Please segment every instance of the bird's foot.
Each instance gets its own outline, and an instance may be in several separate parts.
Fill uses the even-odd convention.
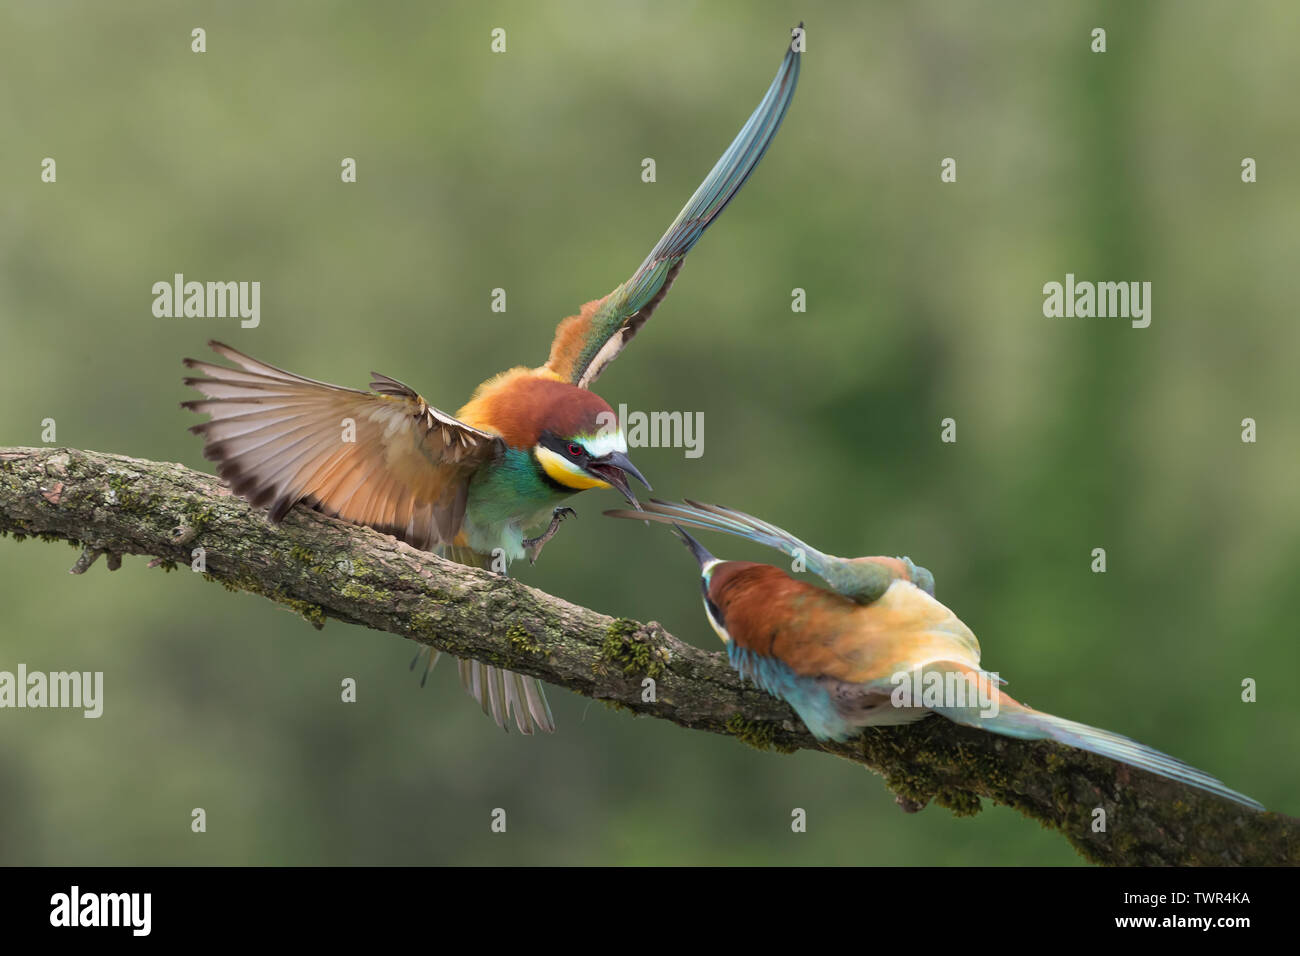
[[[551,521],[547,529],[540,535],[534,538],[526,539],[522,542],[526,554],[531,564],[535,564],[544,546],[557,532],[560,525],[565,518],[576,515],[576,511],[568,506],[554,509]]]

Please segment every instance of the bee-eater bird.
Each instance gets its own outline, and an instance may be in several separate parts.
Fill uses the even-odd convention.
[[[973,632],[934,596],[933,576],[906,558],[864,557],[845,559],[825,554],[773,525],[732,509],[689,501],[682,505],[652,500],[637,511],[606,511],[614,517],[647,519],[672,525],[699,562],[707,619],[726,646],[731,667],[769,693],[788,702],[817,739],[844,741],[865,727],[911,723],[935,712],[955,722],[1009,737],[1031,740],[1049,739],[1177,780],[1260,811],[1264,807],[1205,773],[1129,738],[1030,709],[999,690],[1000,678],[980,667],[980,646]],[[719,560],[682,529],[681,525],[733,534],[782,551],[828,584],[829,590],[797,579],[771,564]]]
[[[299,502],[332,516],[386,532],[414,546],[479,568],[538,554],[571,509],[560,506],[563,499],[588,488],[615,488],[637,507],[626,476],[647,483],[628,458],[626,438],[610,405],[588,389],[656,310],[680,270],[684,257],[744,184],[772,142],[794,94],[800,68],[801,32],[797,30],[776,76],[756,110],[665,233],[629,279],[559,323],[547,361],[538,368],[514,367],[484,381],[454,416],[432,406],[411,387],[373,371],[370,392],[326,384],[276,368],[214,341],[210,347],[239,368],[186,358],[185,365],[202,374],[183,380],[206,397],[182,405],[211,418],[191,429],[205,438],[204,453],[235,491],[279,521]],[[474,661],[461,661],[461,682],[503,729],[511,712],[522,733],[555,730],[541,682]],[[431,651],[425,677],[439,658]]]

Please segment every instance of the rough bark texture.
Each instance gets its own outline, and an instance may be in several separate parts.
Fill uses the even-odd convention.
[[[450,563],[377,533],[297,507],[277,526],[211,476],[181,466],[74,449],[0,448],[0,534],[79,543],[84,553],[71,570],[81,574],[102,553],[111,571],[125,554],[156,556],[154,566],[190,568],[192,548],[204,548],[208,576],[230,588],[252,591],[289,607],[320,628],[328,617],[389,632],[462,656],[501,665],[576,692],[690,728],[736,737],[753,746],[780,752],[818,750],[857,762],[881,775],[906,811],[935,802],[960,815],[977,813],[983,797],[1008,806],[1060,833],[1090,861],[1112,864],[1294,864],[1300,862],[1300,820],[1273,813],[1257,813],[1179,784],[1059,744],[1010,740],[932,718],[907,727],[874,730],[847,744],[818,744],[786,705],[738,679],[721,654],[705,652],[675,639],[658,625],[608,617],[494,574]],[[1092,832],[1094,809],[1106,810],[1106,833]],[[643,679],[655,680],[655,702],[642,702]]]

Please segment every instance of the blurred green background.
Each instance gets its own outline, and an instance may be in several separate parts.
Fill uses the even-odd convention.
[[[808,47],[798,93],[777,141],[745,190],[694,253],[663,308],[597,388],[616,406],[705,412],[704,457],[646,448],[633,456],[661,493],[726,502],[766,517],[832,552],[908,554],[936,573],[940,595],[982,638],[985,662],[1033,706],[1128,734],[1203,768],[1273,808],[1298,813],[1294,756],[1300,750],[1295,575],[1300,566],[1296,291],[1300,8],[1291,3],[643,3],[5,3],[0,19],[0,444],[40,445],[40,420],[55,417],[58,443],[202,467],[179,362],[213,336],[309,377],[360,387],[379,369],[453,411],[490,372],[544,359],[555,322],[630,274],[763,95],[794,22],[807,21]],[[540,740],[499,733],[441,668],[423,693],[407,669],[412,644],[333,621],[321,632],[268,602],[127,560],[122,571],[68,578],[69,548],[0,540],[0,668],[104,670],[107,708],[99,721],[64,711],[0,711],[0,863],[331,863],[1078,864],[1065,841],[1001,807],[961,820],[938,808],[904,816],[880,781],[854,765],[808,753],[779,757],[553,691],[560,734]],[[668,533],[599,517],[620,499],[597,491],[574,500],[579,514],[521,580],[608,613],[658,621],[711,649],[690,561]],[[1152,281],[1153,323],[1043,317],[1041,287],[1070,271],[1082,279]],[[151,285],[178,272],[197,280],[260,280],[262,323],[153,317]],[[770,560],[770,553],[712,538],[721,554]],[[339,703],[339,681],[359,681],[359,703]],[[508,835],[488,831],[494,807],[508,809]],[[357,158],[359,182],[340,183],[341,158]],[[207,809],[208,833],[190,833],[190,808]],[[1108,29],[1108,53],[1088,51],[1094,26]],[[939,442],[940,419],[957,419],[957,444]],[[808,810],[808,833],[790,833],[791,808]],[[957,158],[958,183],[940,183],[939,162]],[[1090,573],[1092,548],[1107,548],[1108,573]],[[507,30],[507,54],[489,52],[491,28]],[[1258,184],[1239,181],[1245,156],[1259,161]],[[1240,702],[1243,677],[1259,681],[1259,702]],[[57,184],[39,182],[43,157],[57,159]],[[488,310],[494,287],[508,290],[508,313]],[[208,53],[189,52],[194,26],[206,28]],[[1245,416],[1258,420],[1258,444],[1239,440]],[[808,313],[791,313],[792,288],[807,289]],[[640,182],[645,156],[656,158],[658,182]]]

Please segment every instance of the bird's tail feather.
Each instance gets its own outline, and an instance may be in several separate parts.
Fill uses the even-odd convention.
[[[548,733],[555,732],[554,719],[545,695],[543,686],[539,680],[473,660],[458,660],[461,681],[467,692],[479,702],[485,714],[489,716],[503,729],[507,729],[507,721],[512,715],[521,734],[530,735],[538,730]]]
[[[928,708],[957,723],[1009,737],[1030,740],[1051,740],[1105,757],[1206,791],[1256,810],[1265,810],[1260,803],[1228,787],[1216,778],[1175,758],[1124,736],[1029,708],[992,686],[986,674],[980,690],[985,700],[997,699],[996,713],[984,714],[992,709],[975,704],[964,706],[932,706]],[[969,676],[983,674],[964,665],[943,663],[929,666],[926,670],[950,671],[959,670]]]
[[[480,705],[484,713],[493,719],[500,728],[505,729],[512,714],[516,725],[521,734],[531,735],[537,731],[553,733],[556,728],[543,685],[539,680],[476,661],[457,659],[461,685]],[[451,544],[440,549],[439,555],[462,564],[486,569],[491,567],[491,555],[478,552],[466,546]]]

